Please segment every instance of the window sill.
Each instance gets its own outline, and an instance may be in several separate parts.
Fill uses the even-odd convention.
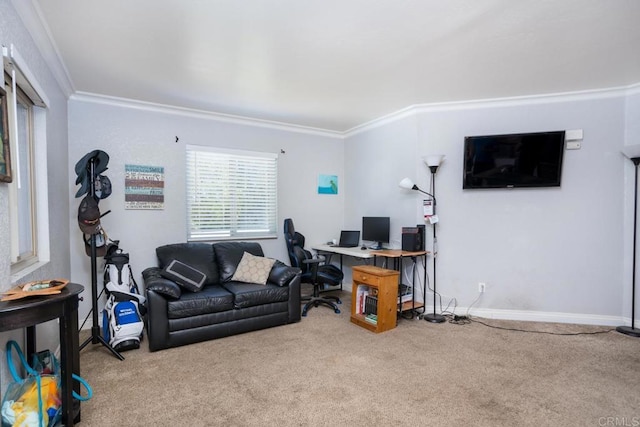
[[[39,269],[45,266],[50,262],[47,261],[38,261],[25,267],[19,271],[14,274],[10,275],[10,280],[13,285],[17,283],[22,279],[27,276],[33,273]]]

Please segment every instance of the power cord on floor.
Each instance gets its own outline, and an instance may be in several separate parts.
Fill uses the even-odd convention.
[[[434,291],[430,284],[430,278],[428,273],[425,278],[426,286],[428,291],[435,294],[437,296],[438,304],[437,304],[440,308],[440,314],[447,316],[453,316],[457,307],[457,299],[454,297],[450,299],[446,307],[443,310],[442,303],[442,295],[438,292]],[[423,283],[420,276],[421,268],[417,271],[419,283]],[[426,308],[426,295],[424,295],[423,300],[425,303],[425,310]],[[450,311],[450,308],[453,304],[453,307]]]
[[[492,325],[483,322],[475,319],[471,319],[472,322],[478,323],[491,328],[509,331],[513,331],[530,333],[534,333],[552,335],[566,336],[589,335],[594,335],[608,333],[616,330],[614,328],[602,331],[587,332],[565,333],[561,333],[542,331],[531,330],[527,330],[516,328],[509,328]]]
[[[615,331],[615,329],[610,329],[602,331],[587,332],[565,333],[542,331],[532,330],[528,330],[516,328],[500,327],[502,326],[491,325],[479,320],[471,318],[470,316],[462,316],[454,315],[449,319],[449,323],[460,325],[464,325],[469,324],[472,322],[480,324],[490,328],[502,330],[529,333],[545,334],[549,335],[566,336],[591,335],[603,334]]]
[[[478,323],[487,327],[502,330],[529,333],[533,333],[563,336],[592,335],[603,334],[615,331],[615,329],[610,329],[602,331],[569,333],[559,333],[511,328],[502,327],[488,324],[472,318],[469,313],[471,309],[481,298],[483,294],[481,292],[478,296],[469,306],[466,311],[466,315],[458,315],[454,314],[457,307],[457,300],[454,296],[443,310],[442,305],[442,297],[439,292],[435,292],[438,299],[441,314],[448,318],[448,322],[457,325],[466,325],[472,322]],[[434,292],[430,284],[429,275],[425,276],[428,291]],[[449,310],[453,303],[453,308],[451,312]],[[420,273],[418,269],[418,278],[420,278]],[[424,297],[426,301],[426,294]]]
[[[468,324],[472,321],[471,320],[468,316],[460,315],[451,315],[449,319],[449,323],[455,324],[458,325],[463,325]]]

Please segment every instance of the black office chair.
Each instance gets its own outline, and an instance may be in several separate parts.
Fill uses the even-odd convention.
[[[320,297],[320,289],[325,285],[336,286],[340,284],[344,276],[341,270],[333,265],[324,263],[324,257],[313,257],[311,253],[304,249],[305,237],[301,234],[295,231],[293,220],[289,218],[284,220],[284,234],[291,266],[302,269],[301,283],[307,283],[313,285],[313,294],[308,297],[303,297],[303,300],[308,300],[304,306],[302,312],[302,316],[306,316],[309,309],[323,304],[332,308],[335,313],[341,313],[337,305],[342,303],[337,296],[328,295]]]

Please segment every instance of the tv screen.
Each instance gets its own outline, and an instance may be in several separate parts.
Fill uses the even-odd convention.
[[[560,186],[565,136],[565,131],[546,132],[480,136],[466,136],[464,143],[464,162],[463,189],[496,188],[529,187],[547,187]]]
[[[367,241],[375,242],[375,249],[381,249],[383,243],[389,243],[390,233],[390,217],[363,217],[362,222],[362,240]]]

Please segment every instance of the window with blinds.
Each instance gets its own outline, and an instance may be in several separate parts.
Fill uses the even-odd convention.
[[[240,239],[275,238],[277,223],[277,155],[272,153],[253,152],[188,145],[186,149],[186,166],[188,241],[202,241]]]

